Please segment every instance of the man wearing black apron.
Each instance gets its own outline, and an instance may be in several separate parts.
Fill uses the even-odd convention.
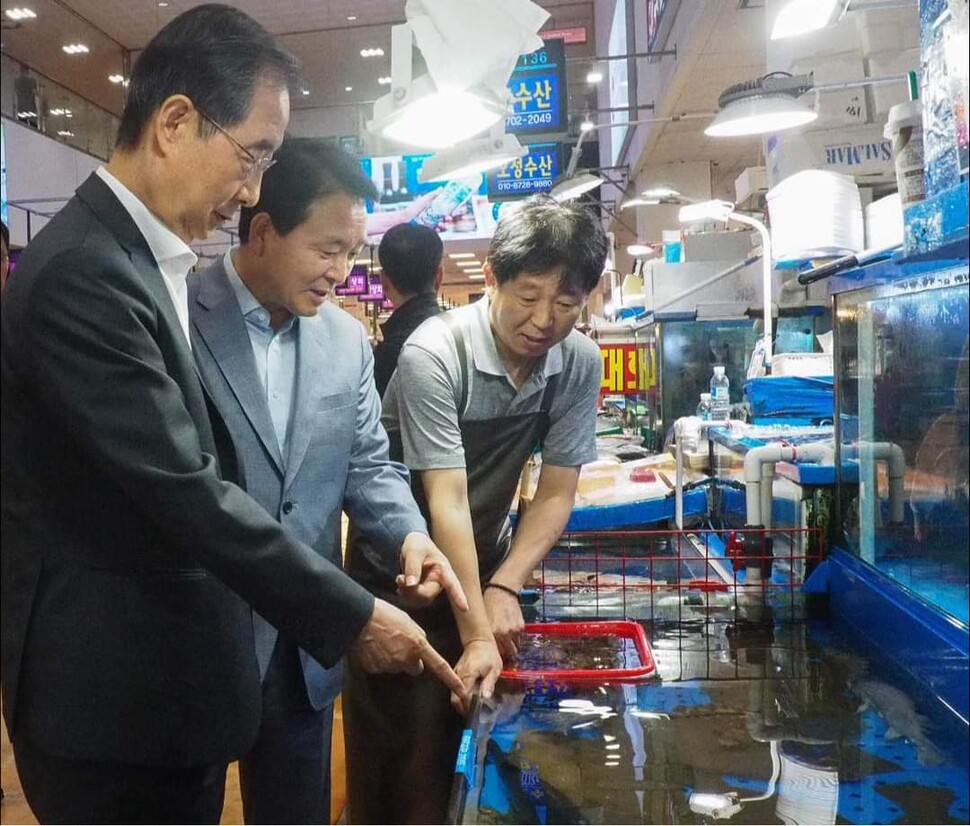
[[[412,470],[412,487],[438,546],[446,553],[468,596],[469,610],[455,618],[445,600],[411,612],[438,651],[453,664],[467,687],[490,697],[505,658],[515,655],[515,639],[524,624],[517,593],[562,533],[572,508],[581,465],[595,459],[595,419],[602,363],[597,345],[573,329],[589,294],[602,275],[608,241],[596,218],[583,207],[539,196],[499,222],[484,267],[489,293],[481,301],[428,320],[408,339],[384,398],[383,422],[391,438],[391,453]],[[408,680],[369,675],[351,666],[345,683],[344,718],[347,747],[349,820],[353,823],[443,823],[462,729],[459,700],[431,679]],[[348,550],[349,573],[375,593],[403,607],[385,559],[355,534]],[[513,537],[508,516],[523,465],[538,447],[543,465],[535,494]]]

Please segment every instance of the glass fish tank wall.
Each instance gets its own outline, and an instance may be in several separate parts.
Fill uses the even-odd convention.
[[[968,266],[964,265],[839,295],[835,297],[836,384],[841,480],[852,485],[857,471],[859,492],[842,515],[845,546],[910,592],[967,626],[968,620],[968,402]]]

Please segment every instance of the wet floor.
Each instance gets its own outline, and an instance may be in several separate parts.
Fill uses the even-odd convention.
[[[461,820],[466,823],[776,823],[967,823],[970,816],[965,755],[953,757],[952,734],[921,716],[922,707],[893,680],[835,638],[823,626],[805,622],[779,622],[768,607],[761,616],[743,621],[716,618],[670,623],[645,623],[661,679],[633,684],[500,683],[495,703],[480,712],[476,725],[477,752]],[[966,740],[965,726],[956,733]]]

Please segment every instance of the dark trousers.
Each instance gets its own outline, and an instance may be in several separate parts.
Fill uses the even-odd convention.
[[[297,646],[279,636],[263,684],[262,721],[257,741],[253,748],[239,763],[240,787],[246,824],[328,824],[330,820],[330,764],[333,704],[317,711],[309,704]]]
[[[393,674],[369,675],[348,659],[346,670],[343,703],[347,765],[349,822],[355,824],[432,824],[445,822],[463,724],[462,717],[450,706],[450,693],[439,680],[426,671],[417,677]],[[454,666],[462,651],[457,631],[453,626],[442,630],[428,630],[428,637],[433,646]]]
[[[78,824],[178,824],[183,823],[218,824],[222,813],[227,765],[223,764],[186,768],[140,766],[112,761],[74,760],[51,755],[20,738],[13,743],[16,766],[27,802],[41,824],[73,823]]]

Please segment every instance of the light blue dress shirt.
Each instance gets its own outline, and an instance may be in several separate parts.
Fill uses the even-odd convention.
[[[296,386],[296,372],[298,353],[297,318],[292,316],[276,331],[270,326],[270,312],[259,303],[242,280],[234,266],[230,250],[225,253],[224,266],[244,319],[252,348],[258,375],[261,380],[283,461],[287,461],[289,444],[288,437]]]

